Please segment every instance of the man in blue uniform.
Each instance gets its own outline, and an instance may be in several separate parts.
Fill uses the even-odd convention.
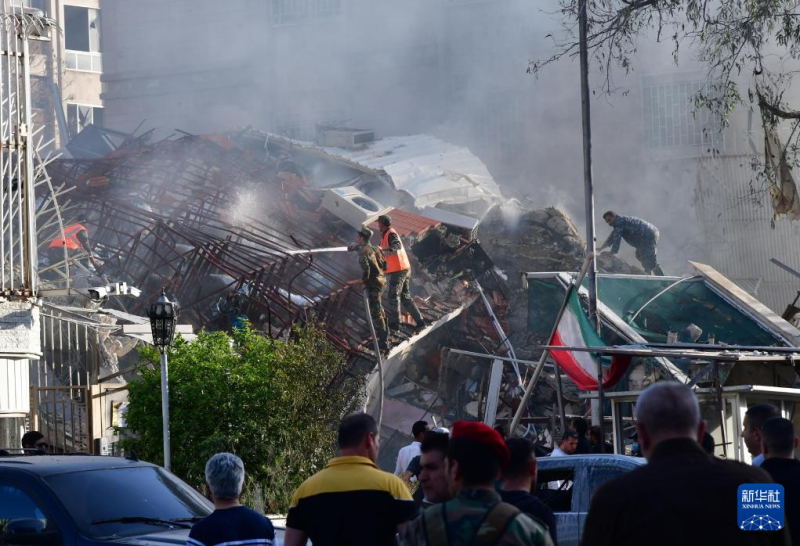
[[[598,252],[610,247],[611,254],[618,254],[622,239],[636,249],[636,257],[640,262],[646,274],[665,276],[659,264],[657,257],[657,243],[660,235],[658,229],[653,225],[639,218],[619,215],[612,211],[604,213],[603,218],[609,226],[613,227],[612,233],[598,250]]]

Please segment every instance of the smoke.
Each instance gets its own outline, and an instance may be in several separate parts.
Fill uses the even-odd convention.
[[[585,220],[578,59],[567,58],[547,68],[538,79],[526,73],[529,61],[551,56],[555,39],[563,36],[555,0],[405,0],[397,3],[368,0],[176,0],[146,3],[108,0],[103,3],[103,33],[106,124],[115,129],[131,130],[145,120],[144,128],[157,127],[163,134],[179,128],[194,133],[217,132],[250,125],[302,140],[313,139],[316,124],[339,123],[375,130],[378,136],[427,133],[471,149],[482,160],[507,194],[524,198],[536,209],[554,205],[565,210],[582,230]],[[691,57],[679,70],[673,63],[670,45],[643,45],[632,76],[616,78],[629,92],[608,97],[599,92],[604,73],[592,70],[595,198],[599,242],[609,233],[599,216],[606,209],[647,219],[662,229],[662,254],[677,263],[695,255],[690,247],[697,230],[692,207],[697,172],[673,149],[651,149],[647,132],[654,130],[645,107],[643,90],[653,83],[703,79]],[[245,193],[232,213],[237,219],[250,216],[265,204]],[[339,172],[314,171],[317,185],[348,183]]]

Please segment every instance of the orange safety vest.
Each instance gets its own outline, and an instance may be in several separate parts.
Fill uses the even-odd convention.
[[[49,248],[60,248],[64,246],[69,250],[76,250],[83,249],[83,246],[77,238],[77,234],[82,231],[88,231],[84,225],[77,223],[65,228],[63,238],[59,236],[54,239],[49,246]]]
[[[390,228],[384,233],[381,246],[384,250],[385,259],[387,266],[384,272],[388,274],[410,269],[410,263],[401,239],[401,249],[396,251],[389,248],[389,234],[392,233],[397,234],[395,230]]]

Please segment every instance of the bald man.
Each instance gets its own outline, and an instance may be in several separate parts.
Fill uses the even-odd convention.
[[[696,397],[686,385],[670,382],[659,382],[643,391],[636,404],[637,429],[642,452],[648,464],[621,476],[600,488],[594,496],[584,529],[582,546],[615,545],[684,546],[720,544],[755,545],[789,545],[788,531],[758,532],[740,530],[735,523],[738,489],[743,483],[772,483],[772,479],[761,469],[733,461],[725,461],[709,456],[700,445],[705,429]]]

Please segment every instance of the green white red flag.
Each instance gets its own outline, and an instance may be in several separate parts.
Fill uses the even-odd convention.
[[[598,390],[597,371],[598,362],[603,368],[603,389],[608,388],[616,384],[623,377],[633,357],[626,355],[616,355],[610,359],[601,357],[597,353],[551,349],[551,356],[581,390]],[[550,342],[550,346],[573,347],[605,347],[606,345],[597,333],[583,309],[578,294],[572,285],[570,285],[567,305]]]

